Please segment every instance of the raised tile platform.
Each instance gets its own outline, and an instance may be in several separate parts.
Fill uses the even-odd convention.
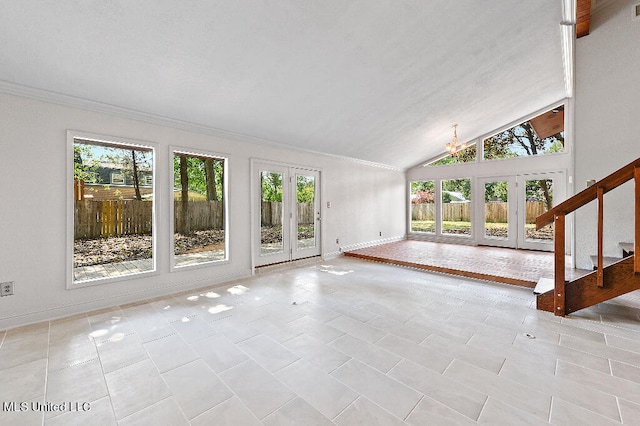
[[[345,256],[355,257],[382,262],[468,277],[533,288],[540,278],[553,278],[553,253],[537,251],[481,246],[475,246],[408,240],[396,242],[345,252]],[[567,279],[573,279],[591,271],[567,269],[565,273]]]

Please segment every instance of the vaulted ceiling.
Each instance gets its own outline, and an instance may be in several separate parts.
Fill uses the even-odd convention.
[[[559,0],[514,1],[432,0],[337,0],[315,1],[293,0],[61,0],[23,0],[4,4],[0,19],[0,80],[7,84],[46,91],[197,125],[202,129],[217,129],[296,148],[356,158],[405,169],[441,153],[452,134],[452,125],[457,122],[460,141],[474,138],[566,97],[561,34],[562,9]]]

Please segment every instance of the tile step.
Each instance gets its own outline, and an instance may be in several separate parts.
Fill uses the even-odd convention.
[[[626,257],[634,253],[634,243],[628,242],[620,242],[619,245],[621,248],[623,252],[623,257]]]
[[[604,256],[603,259],[603,267],[606,267],[615,263],[621,260],[623,258],[614,257],[610,257]],[[597,255],[592,255],[590,257],[593,267],[594,270],[597,269]]]
[[[537,283],[533,291],[534,294],[542,294],[554,289],[555,285],[554,279],[552,278],[540,278]]]

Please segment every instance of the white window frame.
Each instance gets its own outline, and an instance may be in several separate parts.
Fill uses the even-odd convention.
[[[228,264],[232,262],[229,250],[230,240],[229,205],[230,207],[229,192],[229,169],[230,155],[221,153],[173,145],[169,147],[169,186],[169,222],[170,226],[169,235],[170,263],[170,272],[182,271]],[[223,218],[225,234],[224,248],[225,252],[224,259],[203,262],[191,265],[175,266],[175,222],[174,199],[174,183],[175,179],[174,170],[174,155],[177,153],[198,156],[205,156],[224,161],[223,193],[224,209],[224,214]]]
[[[136,140],[72,130],[67,130],[67,220],[66,243],[66,289],[69,290],[94,286],[159,275],[157,264],[157,230],[156,197],[154,196],[152,201],[152,268],[148,271],[121,275],[110,277],[74,282],[73,254],[74,250],[74,218],[75,206],[73,182],[74,176],[74,143],[76,139],[88,140],[102,143],[142,149],[151,150],[153,161],[152,170],[154,193],[155,189],[156,164],[158,160],[158,144],[152,142]]]
[[[460,244],[478,244],[477,231],[481,228],[478,224],[476,204],[484,199],[484,195],[478,187],[477,180],[486,176],[549,173],[563,172],[566,180],[562,183],[566,189],[566,195],[570,197],[574,190],[573,175],[574,171],[573,160],[574,151],[573,147],[574,133],[573,124],[574,101],[569,98],[564,98],[543,108],[470,141],[469,144],[475,143],[477,147],[477,157],[476,162],[453,164],[440,167],[429,166],[429,163],[442,157],[435,157],[407,171],[406,180],[408,188],[406,205],[409,212],[406,217],[406,231],[409,239],[445,242],[454,242]],[[553,108],[564,104],[565,111],[565,144],[563,152],[543,155],[517,157],[500,159],[484,160],[483,143],[484,139],[539,115]],[[442,180],[456,179],[462,176],[471,177],[472,193],[472,238],[467,239],[440,233],[441,215],[441,196],[440,189]],[[410,198],[410,182],[415,181],[435,180],[436,196],[436,234],[415,232],[411,230]],[[573,234],[569,234],[572,238],[566,245],[574,252],[574,245]],[[571,229],[573,217],[568,217],[568,229]]]

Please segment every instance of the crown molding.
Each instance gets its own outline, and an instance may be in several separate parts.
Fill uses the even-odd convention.
[[[41,101],[119,117],[202,134],[249,143],[296,151],[298,152],[312,154],[374,167],[397,171],[406,171],[406,169],[386,164],[340,155],[301,148],[263,138],[235,132],[228,131],[208,126],[126,108],[46,90],[0,80],[0,93],[23,97]]]

